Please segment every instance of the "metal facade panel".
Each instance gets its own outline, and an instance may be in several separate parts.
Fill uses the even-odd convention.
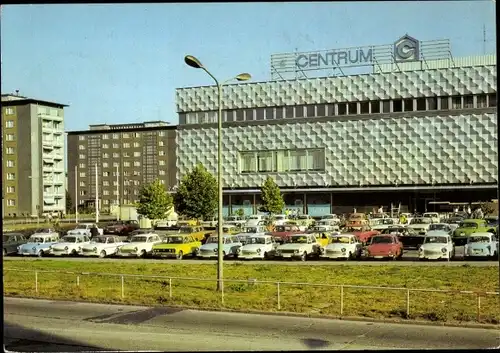
[[[496,65],[496,55],[484,55],[480,56],[473,56],[461,57],[450,59],[441,59],[411,62],[403,62],[396,64],[393,63],[389,64],[374,65],[374,72],[377,73],[383,72],[404,71],[434,69],[443,69],[453,67],[489,66]]]
[[[223,139],[224,187],[239,187],[252,188],[259,187],[268,175],[273,175],[280,186],[326,186],[393,185],[396,180],[401,184],[487,183],[496,182],[497,168],[497,157],[496,114],[446,115],[368,120],[332,121],[323,122],[225,127]],[[239,151],[289,149],[299,148],[326,148],[326,172],[239,174]],[[195,128],[177,130],[177,150],[178,180],[197,163],[201,163],[216,176],[217,160],[217,130],[213,128]]]
[[[223,109],[231,109],[308,104],[328,103],[352,101],[381,100],[385,99],[423,97],[439,95],[457,95],[491,93],[496,92],[496,65],[488,66],[464,67],[430,70],[397,72],[338,77],[309,79],[286,81],[277,81],[224,86],[223,95]],[[217,109],[217,89],[213,86],[182,88],[176,90],[176,99],[178,112],[208,111]]]

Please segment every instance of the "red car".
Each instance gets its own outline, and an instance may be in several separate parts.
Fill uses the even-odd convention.
[[[297,225],[291,224],[284,224],[286,225],[281,225],[275,226],[274,230],[271,234],[275,240],[277,242],[281,244],[285,242],[291,235],[296,234],[305,233],[300,231],[300,229]]]
[[[361,230],[357,231],[352,231],[351,233],[357,236],[361,243],[364,244],[368,244],[370,240],[372,237],[380,234],[380,232],[375,230],[371,230],[370,228],[365,226]]]
[[[139,225],[137,221],[131,220],[127,221],[123,221],[113,222],[107,225],[104,229],[104,234],[111,234],[124,236],[138,229],[139,229]]]
[[[365,257],[369,258],[382,259],[382,258],[399,259],[403,256],[403,245],[398,239],[397,235],[391,234],[386,234],[382,235],[376,235],[372,237],[369,245],[365,248],[364,253]]]

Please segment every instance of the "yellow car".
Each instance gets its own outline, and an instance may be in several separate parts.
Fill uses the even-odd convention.
[[[199,222],[195,220],[181,220],[183,221],[178,221],[177,224],[179,227],[188,226],[194,226],[198,225]]]
[[[311,233],[314,235],[318,242],[322,247],[326,247],[327,246],[329,242],[331,237],[331,233],[327,232],[313,232],[315,233]]]
[[[184,234],[167,235],[160,244],[153,245],[152,252],[153,257],[160,257],[175,258],[179,260],[186,256],[196,257],[201,246],[201,242],[194,239],[194,237],[190,235]]]
[[[204,236],[208,233],[203,227],[199,226],[181,226],[179,230],[179,234],[190,235],[197,241],[201,241],[206,237]]]

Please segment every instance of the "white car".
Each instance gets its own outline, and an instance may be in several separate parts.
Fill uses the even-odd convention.
[[[170,228],[176,225],[177,223],[177,221],[175,220],[158,220],[155,225],[155,229]]]
[[[83,246],[90,244],[90,237],[84,234],[76,234],[74,235],[67,235],[61,238],[58,243],[54,244],[50,247],[50,254],[55,256],[72,255],[76,255],[80,253]]]
[[[464,250],[464,254],[466,260],[472,257],[491,257],[496,258],[498,253],[498,241],[495,235],[491,233],[487,232],[480,232],[476,233],[472,233],[468,238]]]
[[[267,230],[265,226],[261,225],[257,225],[253,226],[245,226],[241,231],[241,232],[236,234],[236,236],[240,236],[259,235],[265,235],[266,232],[267,234]]]
[[[147,234],[136,235],[131,238],[129,242],[120,247],[119,248],[116,254],[121,257],[144,257],[151,254],[153,245],[161,243],[162,241],[159,235],[155,233],[145,233]]]
[[[273,225],[277,226],[280,225],[284,225],[284,224],[289,222],[288,216],[280,214],[279,215],[275,215],[272,217],[272,221]]]
[[[311,234],[295,234],[290,236],[289,240],[285,243],[277,247],[276,252],[276,257],[287,258],[299,258],[303,261],[306,261],[308,257],[315,256],[320,256],[322,252],[322,248],[320,244],[317,240],[315,236]]]
[[[329,214],[321,216],[320,221],[328,221],[334,224],[335,225],[340,225],[340,218],[335,214]]]
[[[410,223],[407,227],[412,229],[420,235],[425,235],[429,229],[430,225],[433,223],[431,218],[425,218],[421,217],[423,218],[413,218]]]
[[[336,235],[331,237],[328,244],[325,248],[321,256],[322,258],[339,259],[359,259],[361,256],[363,245],[355,235],[351,234],[342,234],[340,235]]]
[[[87,245],[83,246],[80,254],[84,256],[98,256],[102,258],[107,257],[105,256],[115,255],[120,247],[126,243],[121,241],[119,237],[115,236],[99,236],[94,239]]]
[[[269,235],[256,235],[249,236],[245,245],[241,247],[239,257],[241,259],[268,259],[274,256],[278,244],[275,242],[273,237]]]
[[[372,230],[381,231],[389,228],[392,226],[397,225],[398,222],[395,222],[395,220],[391,218],[386,218],[380,219],[381,218],[377,219],[376,218],[377,222],[370,226]],[[370,222],[372,221],[376,221],[374,220],[370,220]]]
[[[418,251],[418,255],[420,260],[430,259],[434,260],[443,259],[449,261],[455,256],[455,251],[452,239],[450,234],[445,231],[436,230],[434,231],[429,231],[425,237],[423,243],[420,247]]]
[[[79,223],[75,228],[75,229],[68,231],[67,235],[87,235],[89,238],[91,235],[91,230],[95,225],[96,227],[95,223]],[[104,235],[102,234],[104,233],[102,228],[97,227],[99,236],[100,235]]]
[[[320,220],[315,223],[312,230],[315,232],[329,232],[338,231],[340,230],[339,225],[331,220]]]
[[[243,217],[237,216],[230,216],[225,220],[224,224],[231,224],[242,227],[246,222],[246,221]]]
[[[425,212],[422,217],[425,218],[430,218],[432,221],[432,223],[440,223],[441,219],[440,215],[436,212]]]
[[[451,224],[443,223],[433,223],[432,225],[431,223],[428,229],[428,232],[435,231],[442,231],[446,232],[451,235],[453,230],[455,230],[449,225]]]
[[[245,224],[246,227],[250,227],[260,225],[265,221],[265,219],[263,215],[252,215],[248,217]]]
[[[225,235],[223,237],[223,243],[222,252],[224,257],[230,256],[234,258],[238,257],[240,253],[240,250],[243,245],[237,236]],[[218,236],[210,236],[207,240],[205,244],[200,247],[198,255],[201,258],[218,258]]]

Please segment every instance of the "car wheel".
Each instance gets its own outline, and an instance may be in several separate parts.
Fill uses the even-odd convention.
[[[77,251],[74,249],[73,249],[70,254],[72,256],[77,256]]]
[[[176,259],[178,260],[182,260],[183,258],[183,253],[182,251],[178,251],[180,252],[176,255]]]
[[[142,249],[144,250],[141,250],[139,257],[144,258],[145,258],[147,253],[146,254],[146,250]]]
[[[226,258],[226,252],[224,251],[222,252],[223,258]]]
[[[102,258],[106,257],[106,251],[104,250],[103,249],[100,253],[99,257]]]
[[[301,256],[301,261],[306,261],[307,259],[307,254],[305,251]]]
[[[7,255],[7,251],[4,247],[3,252],[3,257],[6,257]]]
[[[197,258],[199,255],[199,248],[198,250],[197,248],[193,250],[192,254],[193,258]]]
[[[348,256],[348,260],[353,260],[353,256],[352,252],[349,252]]]
[[[264,252],[264,259],[267,260],[269,259],[269,254],[266,252]]]
[[[42,257],[44,256],[44,252],[41,250],[40,249],[37,255],[37,256],[41,258]]]

